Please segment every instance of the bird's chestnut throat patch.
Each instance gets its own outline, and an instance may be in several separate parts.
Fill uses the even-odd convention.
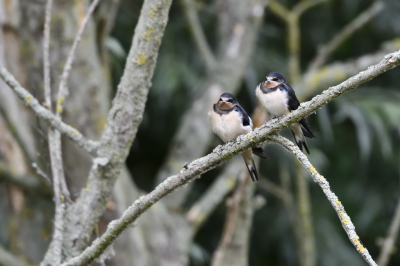
[[[280,85],[280,83],[275,81],[265,81],[264,83],[264,87],[269,89],[274,88]]]
[[[233,108],[234,107],[232,103],[226,102],[219,102],[217,105],[219,109],[224,110],[229,110]]]

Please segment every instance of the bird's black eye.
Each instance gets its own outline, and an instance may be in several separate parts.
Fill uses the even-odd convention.
[[[222,98],[220,98],[219,101],[222,101]]]
[[[231,99],[228,100],[229,103],[233,103],[233,100]]]
[[[278,81],[278,78],[274,78],[271,80],[275,81]]]

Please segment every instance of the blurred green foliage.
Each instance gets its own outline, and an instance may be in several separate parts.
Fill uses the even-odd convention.
[[[379,254],[379,238],[386,235],[399,195],[400,163],[400,68],[382,75],[330,104],[308,118],[318,138],[308,141],[311,151],[310,160],[327,179],[350,215],[363,242],[375,259]],[[193,41],[179,1],[173,1],[170,17],[159,55],[158,61],[143,120],[127,163],[138,185],[145,190],[153,189],[155,176],[167,153],[172,139],[180,123],[180,119],[196,95],[196,90],[205,73],[204,65]],[[280,201],[259,188],[256,192],[266,197],[268,203],[255,214],[250,251],[250,265],[298,265],[296,242],[285,209]],[[238,99],[250,114],[256,103],[254,92],[255,86],[272,70],[287,74],[288,59],[286,46],[287,30],[283,21],[272,13],[267,8],[254,53],[245,74]],[[304,72],[315,55],[318,47],[327,42],[342,28],[371,4],[372,0],[330,0],[307,11],[301,18],[301,65]],[[340,265],[366,265],[348,239],[335,213],[319,188],[310,180],[313,220],[316,239],[317,265],[327,266]],[[400,35],[400,0],[387,0],[385,10],[336,49],[327,62],[344,61],[378,50],[381,44]],[[114,84],[118,84],[124,65],[124,50],[128,51],[142,2],[123,0],[121,5],[110,43]],[[225,216],[225,208],[223,203],[200,230],[191,249],[193,266],[209,265],[211,256],[218,244]],[[289,169],[293,177],[295,169],[292,156],[279,147],[268,146],[267,151],[271,159],[260,166],[260,173],[279,185],[279,164]],[[201,21],[209,42],[215,51],[216,31],[215,1],[197,1]],[[205,174],[197,183],[188,199],[187,206],[191,205],[207,188],[220,172],[222,167]],[[400,253],[395,251],[389,265],[400,265]],[[289,8],[298,2],[294,0],[281,0],[282,4]],[[220,143],[216,136],[210,149]],[[291,138],[286,129],[282,133]],[[205,106],[205,116],[209,107]]]

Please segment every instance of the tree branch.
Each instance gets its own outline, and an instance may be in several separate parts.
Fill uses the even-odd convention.
[[[317,54],[310,64],[308,71],[312,71],[317,69],[324,65],[331,53],[335,50],[346,40],[358,30],[361,28],[371,20],[383,9],[384,5],[383,1],[375,1],[368,9],[363,12],[352,21],[348,24],[339,32],[335,35],[333,39],[324,45],[319,49]]]
[[[240,184],[233,195],[227,199],[227,210],[224,228],[219,245],[213,256],[211,266],[232,266],[237,265],[244,266],[248,264],[248,246],[250,229],[254,211],[253,200],[255,185],[247,176],[247,171],[243,168],[243,164],[241,164],[242,168],[240,172],[241,173]]]
[[[55,209],[55,216],[53,229],[54,231],[50,245],[41,264],[42,266],[49,265],[57,265],[61,263],[62,255],[63,234],[64,224],[64,216],[65,206],[63,202],[64,196],[69,198],[69,193],[66,185],[62,159],[61,140],[61,136],[59,131],[50,127],[48,130],[48,141],[54,193]],[[44,78],[44,96],[46,104],[51,113],[52,110],[51,92],[50,81],[50,63],[49,56],[51,16],[52,6],[52,0],[47,0],[44,29],[43,54]]]
[[[271,0],[269,3],[269,7],[272,12],[277,15],[286,22],[288,22],[288,14],[292,12],[291,11],[285,7],[285,6],[281,4],[276,0]]]
[[[298,216],[299,224],[298,224],[301,234],[301,238],[299,242],[298,241],[300,252],[300,265],[307,266],[313,266],[316,264],[315,243],[315,238],[312,221],[311,210],[311,203],[309,189],[308,185],[308,181],[304,173],[301,165],[296,161],[296,176],[297,194],[298,210],[299,208]]]
[[[199,228],[215,209],[223,200],[227,195],[227,194],[233,190],[238,180],[239,174],[242,169],[242,159],[238,157],[231,160],[217,179],[216,179],[208,190],[202,196],[190,209],[187,213],[186,218],[191,223],[195,230]]]
[[[23,137],[18,130],[5,109],[4,105],[0,104],[0,114],[8,128],[8,129],[13,136],[14,138],[21,150],[27,163],[30,163],[34,162],[33,156],[31,153],[28,149],[27,143],[24,141]]]
[[[275,0],[272,0],[269,5],[272,12],[273,12],[280,17],[286,22],[288,29],[288,37],[289,63],[289,81],[293,83],[298,81],[300,77],[300,45],[301,41],[300,30],[300,23],[299,23],[301,15],[308,9],[320,3],[327,1],[328,0],[304,0],[300,2],[291,10],[288,9],[281,4]]]
[[[214,69],[216,64],[216,60],[214,55],[208,43],[199,19],[195,4],[193,0],[182,0],[183,5],[186,18],[191,29],[192,34],[196,45],[203,59],[207,69],[210,73]]]
[[[400,225],[400,195],[399,198],[395,212],[395,213],[391,222],[388,233],[387,237],[384,239],[382,247],[379,256],[377,260],[379,266],[385,266],[388,264],[392,250],[398,236]]]
[[[63,111],[63,103],[65,100],[66,95],[68,95],[68,88],[67,84],[69,75],[74,59],[76,50],[79,43],[83,34],[85,28],[93,12],[98,4],[100,0],[93,0],[90,5],[88,10],[81,24],[72,46],[69,53],[61,76],[61,80],[59,85],[59,89],[57,97],[56,116],[60,118]]]
[[[18,175],[13,172],[6,164],[0,163],[0,181],[6,181],[19,187],[29,192],[33,192],[44,196],[49,197],[53,195],[53,193],[49,184],[44,182],[36,176],[32,175]]]
[[[335,194],[331,190],[328,181],[324,177],[319,174],[309,161],[306,155],[299,150],[297,146],[287,139],[281,136],[275,135],[269,137],[270,140],[280,145],[290,152],[294,154],[294,155],[312,177],[315,182],[321,187],[324,193],[338,215],[343,227],[347,234],[351,242],[367,263],[372,266],[377,266],[377,265],[370,255],[367,249],[362,245],[360,240],[357,234],[356,235],[355,227],[351,220],[349,216],[344,209],[344,207]]]
[[[26,264],[20,260],[12,254],[4,249],[1,245],[0,247],[0,264],[3,266],[28,266],[28,264]]]
[[[41,105],[36,98],[20,85],[16,80],[4,67],[0,66],[0,76],[3,80],[17,95],[21,99],[34,111],[37,116],[43,119],[59,131],[64,134],[82,148],[95,157],[98,147],[98,143],[94,141],[86,139],[78,130],[64,123],[51,112],[46,108]]]
[[[225,162],[235,155],[251,147],[268,140],[271,135],[313,113],[323,106],[345,93],[400,64],[400,51],[388,55],[378,64],[370,67],[366,70],[334,87],[329,88],[321,94],[315,97],[310,101],[301,104],[299,108],[280,120],[276,119],[270,120],[268,123],[248,134],[239,136],[236,141],[227,143],[224,145],[216,147],[213,152],[188,164],[177,174],[168,178],[147,195],[141,197],[132,204],[123,214],[120,218],[110,223],[105,233],[89,247],[78,256],[63,264],[63,266],[71,266],[85,264],[90,262],[103,253],[106,248],[113,243],[115,239],[143,213],[162,198],[171,193],[178,188],[183,186],[189,183],[201,175]],[[345,210],[336,203],[335,207],[339,213]],[[303,160],[307,160],[304,154],[295,154]],[[349,217],[344,213],[342,220],[352,224],[345,219],[343,219]],[[347,229],[350,233],[354,231],[353,226]],[[322,182],[319,174],[316,182]],[[316,171],[308,169],[311,173],[315,175]],[[359,239],[354,237],[353,242]],[[360,243],[357,247],[363,247]],[[112,164],[107,166],[112,168]]]
[[[305,73],[301,81],[297,82],[293,87],[296,88],[296,93],[299,98],[305,99],[321,91],[325,88],[352,76],[374,64],[380,61],[384,56],[392,51],[400,49],[400,43],[398,38],[397,38],[390,41],[383,43],[381,49],[373,53],[364,55],[357,58],[349,60],[345,62],[335,62],[316,70]]]
[[[326,2],[329,0],[304,0],[295,5],[292,11],[299,16],[300,16],[306,11],[314,6],[324,2]]]
[[[107,203],[111,196],[115,182],[118,177],[128,155],[132,144],[142,119],[147,97],[151,84],[151,80],[156,63],[158,52],[168,19],[169,10],[172,0],[144,0],[139,20],[136,26],[135,32],[123,75],[111,108],[108,115],[107,123],[102,134],[100,147],[89,174],[86,189],[81,191],[79,198],[67,211],[66,218],[69,225],[66,229],[66,238],[64,245],[66,260],[78,255],[87,245],[86,238],[90,238],[91,233],[99,218],[104,212]]]
[[[279,186],[270,181],[265,177],[260,177],[260,181],[257,184],[259,187],[265,190],[284,202],[287,201],[293,201],[293,199],[292,195],[285,190]]]
[[[177,131],[164,164],[159,171],[157,175],[157,185],[180,170],[184,163],[204,155],[207,150],[210,141],[213,136],[212,130],[209,125],[209,120],[204,110],[205,107],[210,108],[215,101],[222,93],[227,92],[234,93],[238,90],[242,77],[254,48],[264,8],[264,4],[258,0],[238,0],[228,1],[222,0],[224,7],[220,12],[219,17],[220,21],[219,25],[224,29],[221,35],[220,48],[218,53],[216,70],[207,74],[198,90],[202,93],[197,95],[182,119],[181,125]],[[185,188],[167,198],[164,202],[171,208],[175,209],[179,208],[184,200],[189,189]]]

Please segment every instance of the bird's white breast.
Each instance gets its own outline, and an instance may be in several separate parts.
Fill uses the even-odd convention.
[[[239,113],[233,110],[227,114],[220,115],[212,110],[210,113],[210,118],[212,125],[213,130],[224,142],[228,142],[235,139],[242,134],[246,134],[252,131],[252,126],[243,126],[241,117]]]
[[[279,89],[277,89],[268,93],[263,93],[260,88],[261,87],[257,87],[256,91],[256,95],[259,100],[261,103],[272,116],[279,117],[287,114],[290,113],[290,112],[288,108],[288,96],[286,92],[282,91]]]

